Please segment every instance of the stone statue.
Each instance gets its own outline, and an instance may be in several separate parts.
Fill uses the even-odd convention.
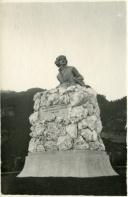
[[[62,55],[61,55],[57,57],[55,63],[58,68],[59,66],[59,73],[57,77],[57,78],[59,81],[61,85],[69,86],[73,85],[78,84],[82,86],[85,86],[85,84],[83,80],[84,80],[83,76],[81,75],[75,67],[69,66],[68,67],[67,62],[68,62],[66,56]]]
[[[116,175],[110,167],[109,157],[102,152],[102,157],[100,157],[102,151],[106,151],[102,140],[100,134],[102,130],[102,124],[100,116],[100,109],[98,105],[96,92],[92,88],[88,88],[84,83],[83,78],[76,68],[67,66],[67,61],[66,57],[61,55],[62,56],[57,57],[55,63],[59,68],[59,73],[57,77],[60,82],[60,85],[52,89],[36,93],[33,98],[34,102],[34,111],[29,118],[31,126],[31,132],[30,134],[31,138],[28,149],[29,152],[25,162],[25,166],[22,172],[19,177],[91,177],[108,176],[112,176]],[[87,151],[87,154],[84,153]]]
[[[95,91],[91,88],[89,88],[85,85],[84,80],[81,74],[73,67],[67,66],[67,60],[65,56],[61,55],[62,56],[57,57],[55,63],[59,68],[59,73],[57,77],[60,82],[60,85],[52,89],[37,93],[34,97],[34,112],[29,119],[32,126],[31,129],[32,132],[30,133],[31,139],[29,145],[29,152],[42,152],[53,151],[77,150],[105,150],[101,137],[100,139],[100,133],[102,129],[102,123],[100,117],[100,112]]]

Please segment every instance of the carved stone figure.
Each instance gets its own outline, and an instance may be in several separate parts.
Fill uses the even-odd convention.
[[[58,68],[59,66],[59,73],[57,77],[57,78],[59,81],[61,85],[68,86],[78,84],[82,86],[85,86],[84,79],[83,77],[78,71],[75,67],[69,66],[68,67],[67,62],[68,62],[66,56],[62,55],[61,55],[57,57],[55,63]]]

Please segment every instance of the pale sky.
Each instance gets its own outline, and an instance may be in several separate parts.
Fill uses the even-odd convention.
[[[105,95],[110,100],[118,99],[126,95],[126,6],[124,2],[77,2],[75,3],[67,2],[59,3],[0,3],[0,49],[1,79],[2,89],[7,90],[24,91],[30,88],[38,87],[48,89],[56,87],[59,83],[56,78],[58,70],[54,63],[56,57],[62,54],[66,55],[68,60],[68,65],[75,66],[84,77],[84,81],[99,93]]]

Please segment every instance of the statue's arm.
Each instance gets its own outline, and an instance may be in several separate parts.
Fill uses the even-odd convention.
[[[72,70],[74,77],[75,77],[80,80],[84,80],[83,76],[81,75],[75,67],[73,67]]]
[[[57,79],[58,79],[60,83],[63,83],[63,79],[61,74],[60,73],[57,75]]]

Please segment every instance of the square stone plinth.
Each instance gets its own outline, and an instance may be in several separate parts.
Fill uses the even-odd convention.
[[[67,151],[60,151],[50,152],[30,153],[26,158],[26,159],[24,167],[22,171],[18,176],[19,177],[95,177],[108,176],[112,176],[117,175],[115,171],[112,168],[109,160],[109,156],[107,155],[105,151],[98,151],[90,150],[86,151],[78,150],[71,150]]]

